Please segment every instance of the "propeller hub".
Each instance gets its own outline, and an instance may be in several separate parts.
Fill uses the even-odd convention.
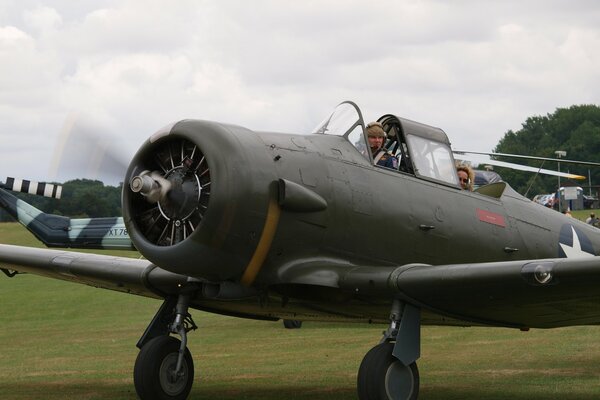
[[[136,193],[141,193],[146,195],[150,192],[157,187],[157,183],[150,176],[146,175],[138,175],[131,179],[130,186],[131,190]]]
[[[177,167],[166,174],[164,178],[171,182],[171,189],[165,197],[158,204],[160,210],[163,216],[169,220],[180,221],[188,218],[199,208],[199,202],[202,192],[202,188],[198,176],[192,173],[188,169],[187,174],[183,167]]]

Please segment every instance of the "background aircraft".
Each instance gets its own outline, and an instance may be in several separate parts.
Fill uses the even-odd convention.
[[[570,179],[575,179],[579,180],[586,179],[586,177],[581,175],[573,174],[566,172],[555,171],[542,168],[545,161],[552,161],[556,163],[557,159],[546,158],[542,157],[520,155],[516,154],[496,153],[490,153],[467,151],[456,150],[452,152],[461,158],[468,160],[475,160],[480,164],[484,163],[496,166],[505,167],[522,171],[532,172],[542,174],[562,177]],[[490,155],[496,157],[500,156],[542,161],[539,167],[530,166],[507,162],[489,158]],[[560,163],[569,163],[581,165],[600,166],[600,163],[572,160],[560,159]],[[483,161],[476,156],[487,156]]]
[[[119,217],[93,218],[71,218],[59,215],[45,213],[24,201],[7,192],[7,190],[41,195],[54,198],[60,198],[62,187],[58,185],[8,178],[5,185],[0,183],[0,207],[6,211],[16,220],[24,226],[48,247],[108,249],[135,249],[129,237],[123,219]]]
[[[365,355],[358,372],[357,386],[359,399],[417,399],[419,389],[420,325],[425,324],[468,326],[501,326],[522,329],[598,324],[597,301],[599,236],[594,228],[529,201],[500,181],[471,192],[460,190],[450,143],[442,130],[386,113],[379,120],[388,134],[388,148],[401,159],[398,170],[375,166],[369,149],[362,115],[354,103],[344,102],[309,136],[250,131],[246,128],[208,121],[185,120],[164,128],[144,143],[128,167],[123,194],[123,220],[134,247],[148,259],[141,260],[5,245],[0,245],[0,264],[7,274],[27,272],[165,300],[138,343],[140,350],[134,369],[134,384],[141,399],[186,399],[193,381],[194,365],[187,347],[187,333],[196,327],[187,310],[192,308],[241,317],[270,320],[283,318],[389,324],[379,344]]]

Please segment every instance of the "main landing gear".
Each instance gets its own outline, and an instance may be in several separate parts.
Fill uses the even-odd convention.
[[[161,307],[137,345],[141,349],[136,360],[134,368],[134,382],[137,394],[141,400],[183,400],[187,398],[192,386],[194,375],[194,369],[193,360],[190,352],[187,348],[187,334],[190,330],[198,329],[188,312],[190,294],[182,294],[175,298],[167,298]],[[180,336],[181,340],[171,337],[168,333],[175,333]]]
[[[362,360],[358,373],[357,384],[358,396],[360,400],[417,400],[419,391],[419,374],[416,362],[420,355],[420,312],[418,308],[409,304],[402,304],[399,300],[394,300],[390,317],[390,325],[380,343],[369,351]]]

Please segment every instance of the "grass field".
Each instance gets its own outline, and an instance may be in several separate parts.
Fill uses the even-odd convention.
[[[136,399],[131,370],[138,352],[135,344],[159,306],[159,301],[24,274],[10,279],[0,273],[0,399],[79,399]],[[384,326],[342,325],[306,322],[300,330],[284,330],[280,322],[265,322],[231,318],[192,311],[200,330],[190,334],[190,348],[195,360],[196,376],[190,399],[307,399],[355,399],[356,374],[362,357],[379,339]],[[461,399],[572,399],[600,399],[600,327],[580,327],[522,332],[510,329],[422,327],[422,356],[419,362],[422,400]],[[0,243],[39,245],[26,231],[16,224],[0,224]]]
[[[600,216],[600,210],[593,210],[587,209],[589,210],[578,210],[572,211],[572,216],[582,221],[585,221],[589,216],[591,212],[593,212],[598,216]]]

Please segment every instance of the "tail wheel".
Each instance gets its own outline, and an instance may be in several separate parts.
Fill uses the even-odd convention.
[[[364,357],[359,369],[357,384],[358,396],[360,400],[417,400],[419,391],[419,374],[417,366],[415,362],[405,367],[392,353],[394,347],[394,343],[381,343],[370,350]]]
[[[143,236],[152,243],[159,246],[171,246],[184,240],[192,234],[201,223],[209,204],[211,185],[211,173],[205,156],[196,145],[186,139],[176,138],[170,138],[158,143],[154,151],[140,164],[140,169],[159,172],[162,177],[170,182],[172,187],[167,196],[156,203],[148,203],[141,194],[136,195],[134,209],[139,210],[133,218]]]
[[[185,400],[191,391],[194,375],[194,368],[192,356],[186,347],[180,373],[175,374],[181,342],[176,338],[169,336],[159,336],[147,342],[142,348],[136,360],[134,370],[134,382],[137,394],[141,400]]]

